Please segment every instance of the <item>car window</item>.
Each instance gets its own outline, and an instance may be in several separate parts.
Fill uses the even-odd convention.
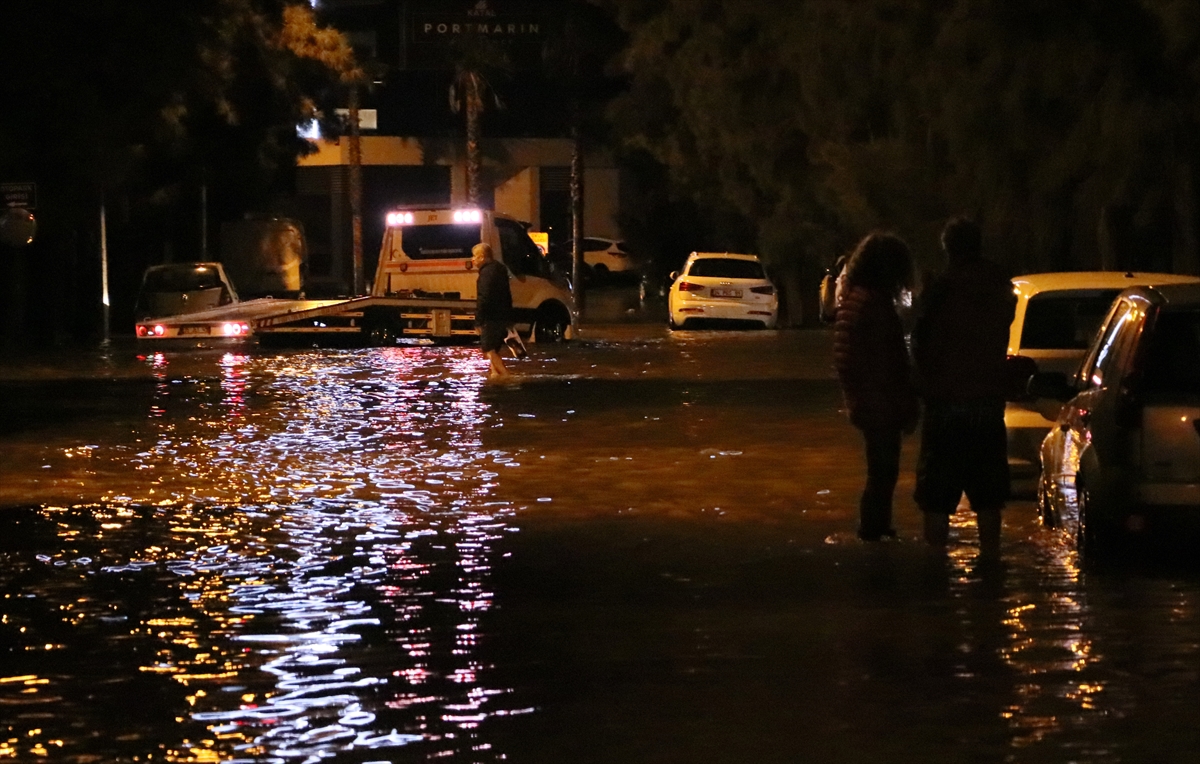
[[[148,271],[145,278],[145,292],[187,292],[218,288],[223,286],[216,268],[204,266],[179,266],[181,267],[159,268]]]
[[[542,275],[544,264],[540,249],[532,241],[523,226],[513,221],[497,218],[494,222],[499,233],[503,261],[515,275]]]
[[[1120,290],[1109,289],[1105,290],[1079,290],[1043,292],[1032,296],[1027,303],[1021,338],[1021,349],[1085,349],[1089,347],[1102,321]]]
[[[765,278],[761,264],[757,261],[728,258],[704,258],[693,261],[688,271],[688,275],[699,277],[754,279],[761,280]]]
[[[1185,312],[1163,312],[1159,314],[1149,341],[1144,369],[1143,388],[1146,393],[1200,395],[1200,311],[1192,310]]]
[[[481,227],[475,225],[453,224],[406,225],[400,228],[401,247],[406,256],[413,260],[432,259],[470,259],[472,248],[481,241]]]
[[[1083,368],[1082,379],[1085,387],[1094,388],[1103,387],[1120,368],[1125,356],[1136,333],[1136,328],[1133,324],[1140,321],[1141,312],[1134,309],[1134,305],[1127,300],[1122,300],[1112,313]]]
[[[612,245],[607,241],[591,238],[585,238],[583,241],[583,248],[585,252],[606,251]]]

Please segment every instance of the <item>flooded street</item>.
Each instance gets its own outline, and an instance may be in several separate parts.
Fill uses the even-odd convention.
[[[865,545],[853,537],[863,470],[858,435],[843,419],[826,331],[668,333],[660,324],[587,325],[573,344],[530,346],[530,358],[510,363],[519,385],[483,386],[485,363],[474,348],[403,347],[349,351],[196,350],[150,353],[126,343],[101,352],[6,368],[0,444],[0,759],[78,762],[932,762],[1176,762],[1193,760],[1200,745],[1200,571],[1187,563],[1084,574],[1062,541],[1037,525],[1032,501],[1013,501],[1006,513],[1003,569],[976,571],[972,516],[960,510],[948,559],[931,558],[917,540],[920,520],[911,498],[915,440],[908,439],[896,507],[898,541]]]

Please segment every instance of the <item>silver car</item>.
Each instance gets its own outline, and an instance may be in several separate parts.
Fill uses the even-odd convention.
[[[1053,372],[1038,373],[1029,384],[1033,394],[1067,401],[1040,450],[1039,509],[1047,526],[1065,528],[1087,558],[1105,554],[1125,536],[1165,520],[1200,521],[1200,283],[1128,288],[1115,302],[1074,376]]]
[[[1197,277],[1161,273],[1104,271],[1100,272],[1053,272],[1023,275],[1012,279],[1018,301],[1010,332],[1008,356],[1020,356],[1035,361],[1037,371],[1072,374],[1076,371],[1101,323],[1119,292],[1130,287],[1174,283],[1200,283]],[[1021,493],[1032,492],[1038,474],[1039,448],[1057,415],[1062,402],[1043,399],[1022,399],[1008,402],[1005,415],[1010,469],[1016,490]]]

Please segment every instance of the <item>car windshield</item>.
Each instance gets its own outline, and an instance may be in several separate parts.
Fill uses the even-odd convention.
[[[470,259],[472,248],[481,241],[481,226],[457,224],[424,225],[406,226],[401,228],[401,247],[406,256],[413,260],[430,259]]]
[[[1200,310],[1192,310],[1185,312],[1163,312],[1157,318],[1147,351],[1144,380],[1144,390],[1148,393],[1195,396],[1200,394]]]
[[[1032,296],[1027,304],[1021,338],[1021,349],[1045,349],[1086,350],[1120,290],[1114,289],[1099,290],[1077,290],[1044,292]]]
[[[152,269],[146,273],[144,291],[161,293],[172,292],[189,292],[222,287],[222,283],[216,269],[209,266],[182,265],[178,266]]]
[[[699,277],[750,279],[761,280],[765,278],[761,264],[757,261],[729,258],[705,258],[695,260],[690,267],[688,275]]]

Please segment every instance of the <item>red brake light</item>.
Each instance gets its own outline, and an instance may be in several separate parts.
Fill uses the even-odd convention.
[[[775,288],[770,285],[765,286],[753,287],[749,290],[755,294],[771,295],[775,293]]]
[[[155,325],[153,329],[153,334],[160,337],[164,335],[166,331],[164,325]]]
[[[680,292],[699,291],[705,288],[701,285],[684,281],[681,281],[678,288]]]
[[[143,325],[137,325],[136,330],[137,336],[142,337],[146,336],[147,332],[147,328]]]

